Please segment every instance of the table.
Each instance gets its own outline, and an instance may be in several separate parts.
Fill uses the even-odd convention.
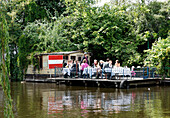
[[[130,68],[119,67],[116,67],[112,68],[106,68],[104,69],[106,73],[111,73],[111,76],[131,76],[131,73]]]
[[[102,70],[102,74],[105,70],[106,73],[111,73],[111,76],[131,76],[131,73],[130,68],[119,67],[116,67],[112,68],[106,68]],[[88,75],[89,73],[89,77],[92,78],[92,74],[93,76],[96,72],[97,74],[98,68],[94,68],[88,67],[89,68],[84,68],[83,75]],[[70,69],[68,68],[63,68],[63,73],[65,76],[66,72],[70,77]]]
[[[83,74],[87,75],[88,73],[91,79],[93,74],[94,76],[95,72],[96,74],[98,69],[96,68],[95,68],[87,67],[89,68],[84,68]]]

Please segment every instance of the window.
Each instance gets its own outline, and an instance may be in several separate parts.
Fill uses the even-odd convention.
[[[78,61],[81,61],[81,57],[78,57]]]
[[[63,56],[63,59],[68,60],[68,56]]]
[[[75,60],[76,58],[76,56],[71,56],[71,60]]]

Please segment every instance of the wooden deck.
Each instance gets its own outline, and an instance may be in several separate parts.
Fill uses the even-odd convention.
[[[39,79],[28,79],[28,78],[24,81],[29,82],[50,82],[58,84],[56,85],[64,84],[70,86],[84,86],[89,87],[87,86],[96,87],[100,87],[117,88],[129,88],[136,87],[147,86],[160,85],[161,81],[162,83],[161,79],[155,79],[151,78],[147,79],[139,78],[132,78],[126,79],[128,78],[120,79],[109,80],[107,79],[93,79],[87,78],[89,79],[81,78],[65,78],[59,77],[61,78],[55,78]]]

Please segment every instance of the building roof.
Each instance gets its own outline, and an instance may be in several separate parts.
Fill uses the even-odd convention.
[[[83,51],[79,50],[77,51],[73,51],[59,52],[55,52],[47,53],[37,54],[40,55],[66,55],[76,53],[83,53]]]

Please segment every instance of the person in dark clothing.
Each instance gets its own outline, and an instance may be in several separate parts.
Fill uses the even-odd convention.
[[[103,77],[102,74],[103,74],[104,62],[105,61],[101,60],[99,62],[100,71],[99,71],[101,78]]]
[[[85,52],[83,57],[80,63],[80,64],[83,63],[83,60],[86,59],[88,66],[89,64],[89,62],[87,57],[87,53]]]
[[[103,69],[104,63],[104,61],[102,60],[100,60],[99,63],[100,68]]]
[[[63,61],[63,68],[65,68],[67,64],[64,59]]]
[[[103,68],[106,69],[104,68],[109,68],[109,58],[107,58],[106,62],[104,64]],[[107,80],[107,72],[104,71],[105,77]]]
[[[104,69],[109,67],[109,58],[107,58],[106,63],[105,61],[103,67]]]
[[[73,75],[77,75],[79,71],[79,65],[77,60],[74,60],[74,62],[72,66],[70,71],[71,73],[71,78]]]

